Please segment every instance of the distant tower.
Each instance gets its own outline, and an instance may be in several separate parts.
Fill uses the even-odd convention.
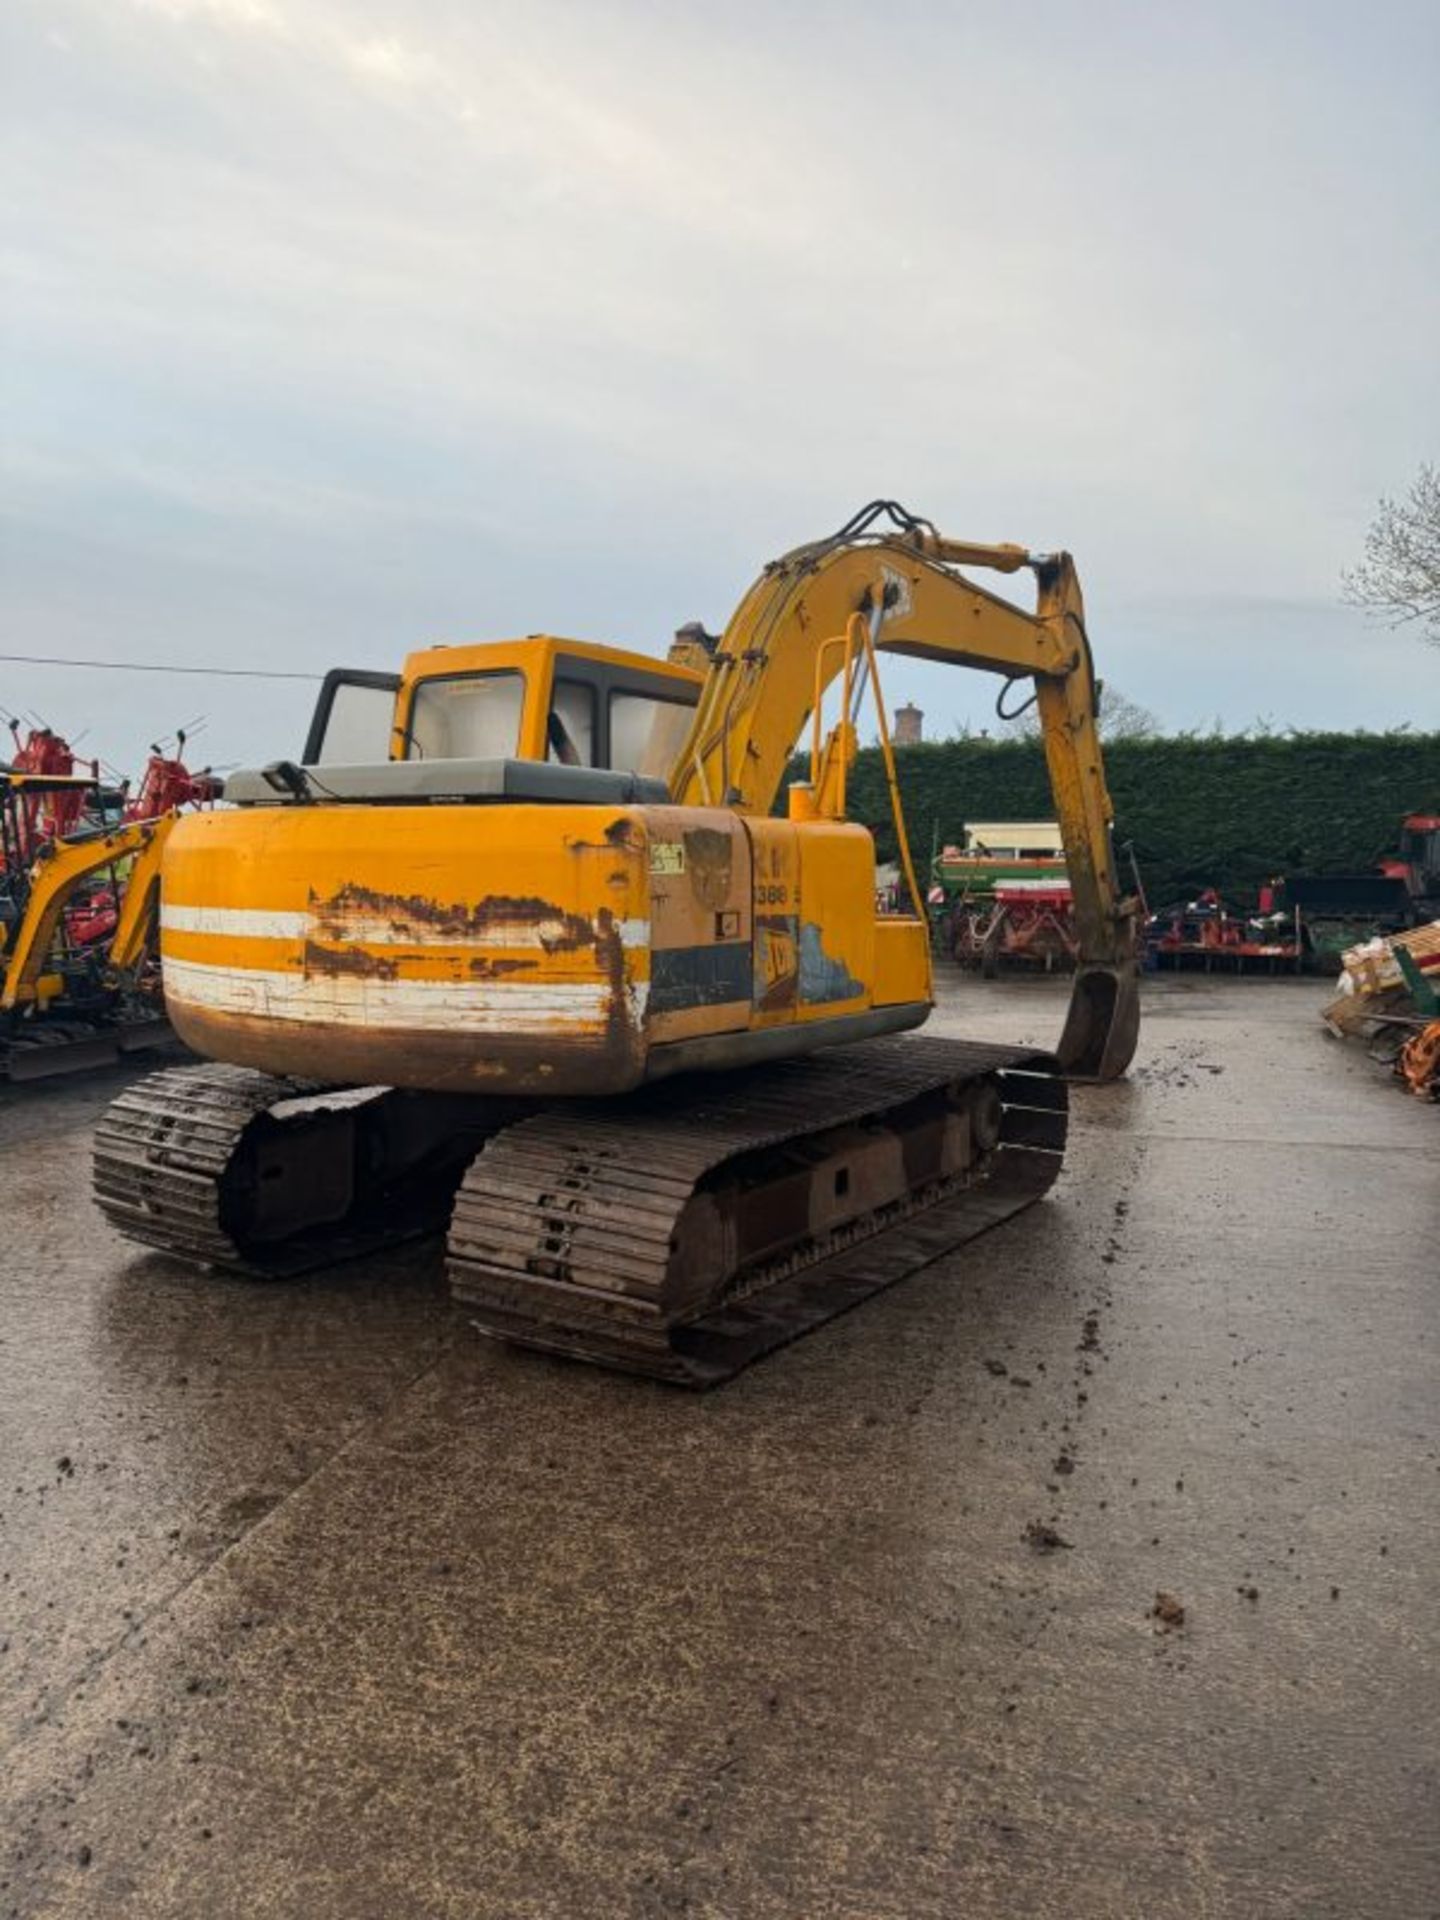
[[[894,711],[894,742],[898,747],[919,744],[923,741],[923,711],[915,705],[907,703]]]

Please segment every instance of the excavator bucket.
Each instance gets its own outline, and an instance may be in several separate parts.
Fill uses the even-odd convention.
[[[1118,966],[1093,964],[1081,967],[1076,976],[1063,1033],[1056,1052],[1065,1073],[1071,1079],[1107,1081],[1123,1076],[1133,1057],[1139,1034],[1139,977],[1134,962]]]

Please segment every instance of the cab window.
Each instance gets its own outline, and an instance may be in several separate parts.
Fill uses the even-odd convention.
[[[395,703],[394,689],[342,683],[336,687],[329,704],[327,720],[318,755],[320,763],[374,764],[388,759]]]
[[[406,757],[430,759],[513,757],[517,752],[525,686],[524,674],[513,670],[501,670],[429,679],[418,683],[409,717],[405,745]]]
[[[374,764],[391,758],[396,699],[401,687],[400,675],[337,667],[326,674],[302,751],[302,760],[305,765],[328,764]]]
[[[691,698],[666,699],[631,692],[613,691],[609,703],[610,764],[613,768],[661,778],[668,776],[684,742],[694,712]]]

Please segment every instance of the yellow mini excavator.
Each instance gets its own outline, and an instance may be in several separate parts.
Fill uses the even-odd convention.
[[[399,675],[329,674],[302,758],[231,776],[224,809],[166,822],[161,853],[160,937],[167,1010],[177,1033],[211,1063],[152,1074],[116,1099],[96,1132],[95,1192],[107,1216],[129,1237],[195,1262],[259,1274],[288,1273],[449,1220],[448,1267],[454,1293],[488,1334],[690,1384],[708,1385],[1031,1202],[1054,1181],[1064,1148],[1067,1075],[1112,1078],[1130,1063],[1139,1027],[1133,903],[1118,890],[1081,593],[1069,556],[952,541],[890,502],[873,503],[833,537],[795,550],[764,569],[717,642],[687,629],[667,660],[551,637],[416,652]],[[900,1034],[924,1022],[933,1002],[927,924],[904,833],[876,666],[887,651],[1033,681],[1083,951],[1057,1054]],[[866,687],[873,691],[910,909],[877,915],[873,836],[844,812]],[[975,585],[966,568],[1034,576],[1033,613]],[[810,772],[775,805],[808,721]]]
[[[27,1081],[109,1065],[125,1054],[164,1044],[170,1033],[147,977],[151,932],[169,816],[146,817],[44,839],[37,851],[19,829],[21,809],[38,801],[95,794],[97,782],[91,777],[0,768],[0,1081]],[[65,914],[79,892],[100,878],[120,894],[111,923],[81,945],[65,938]],[[115,877],[128,869],[125,884],[115,889]]]

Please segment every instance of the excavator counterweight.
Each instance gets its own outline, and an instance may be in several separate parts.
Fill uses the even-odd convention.
[[[1129,1064],[1138,1028],[1133,904],[1117,886],[1083,608],[1070,559],[946,542],[927,525],[888,507],[767,567],[716,643],[688,636],[671,661],[548,636],[412,654],[400,676],[331,674],[303,758],[231,777],[225,809],[175,821],[164,848],[159,914],[167,1010],[179,1035],[217,1066],[173,1071],[117,1100],[97,1134],[96,1197],[122,1232],[183,1257],[258,1272],[289,1271],[450,1217],[449,1266],[454,1291],[489,1333],[693,1384],[707,1384],[1036,1198],[1056,1177],[1065,1138],[1065,1074],[1111,1078]],[[911,866],[878,681],[887,651],[1033,680],[1076,905],[1082,961],[1058,1055],[895,1037],[925,1021],[933,999],[928,930]],[[845,786],[865,690],[873,689],[911,910],[876,914],[872,833],[845,817]],[[978,587],[960,567],[1034,572],[1033,613]],[[809,723],[812,767],[775,814],[793,751]]]

